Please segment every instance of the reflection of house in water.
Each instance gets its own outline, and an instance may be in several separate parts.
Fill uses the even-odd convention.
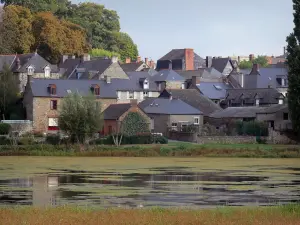
[[[32,184],[33,191],[33,195],[32,200],[33,206],[47,206],[51,205],[53,206],[57,205],[58,192],[56,190],[58,186],[58,177],[52,176],[39,176],[33,178],[33,186]]]

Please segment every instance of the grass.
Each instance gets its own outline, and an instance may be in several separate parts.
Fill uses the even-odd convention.
[[[226,207],[215,209],[198,210],[188,209],[165,209],[159,208],[145,209],[115,209],[99,210],[91,208],[70,207],[48,208],[33,208],[29,207],[11,208],[4,208],[0,209],[0,224],[4,224],[17,225],[21,224],[40,225],[50,225],[54,224],[59,225],[87,225],[91,224],[95,225],[99,224],[112,225],[118,224],[135,225],[158,225],[162,224],[175,225],[197,224],[218,225],[231,225],[235,224],[240,225],[300,225],[300,205],[290,205],[270,207],[246,208],[236,208]]]
[[[225,145],[216,144],[202,145],[190,143],[182,143],[171,143],[167,145],[148,145],[120,146],[122,147],[96,145],[90,146],[86,146],[84,151],[80,150],[80,147],[75,145],[66,147],[65,145],[56,146],[50,145],[38,145],[18,146],[14,147],[10,146],[0,146],[0,156],[77,156],[81,157],[83,156],[106,157],[156,157],[160,156],[167,157],[171,156],[180,157],[227,157],[259,158],[300,158],[300,146],[276,145],[242,144],[231,144]]]

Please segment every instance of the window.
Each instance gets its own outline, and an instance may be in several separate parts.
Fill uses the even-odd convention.
[[[256,106],[259,106],[260,102],[260,100],[258,99],[256,99]]]
[[[181,85],[181,89],[185,89],[185,83],[182,83]]]
[[[34,67],[33,66],[29,66],[28,69],[28,75],[33,75],[34,73]]]
[[[46,66],[44,70],[45,72],[45,78],[49,78],[50,76],[50,74],[51,70],[49,66]]]
[[[178,124],[174,122],[171,124],[171,129],[173,130],[177,130]]]
[[[289,114],[287,113],[283,113],[283,120],[289,120]]]
[[[99,96],[100,94],[100,87],[97,85],[92,85],[91,90],[94,95]]]
[[[143,86],[144,89],[149,89],[149,83],[147,79],[144,80],[144,86],[143,84],[144,88]]]
[[[57,100],[51,100],[50,103],[50,109],[53,110],[57,110]]]
[[[149,97],[149,92],[145,91],[144,93],[143,91],[143,96],[145,97]]]
[[[129,91],[128,94],[128,99],[134,99],[134,92],[133,91]]]
[[[199,125],[200,123],[200,118],[198,117],[194,117],[194,123],[195,125]]]
[[[48,130],[58,130],[58,118],[48,118]]]
[[[51,95],[56,95],[57,91],[56,90],[56,85],[54,84],[52,84],[48,86],[48,91],[50,94]]]
[[[108,134],[112,134],[112,126],[110,124],[108,127]]]
[[[283,103],[283,99],[279,99],[279,104],[282,105]]]

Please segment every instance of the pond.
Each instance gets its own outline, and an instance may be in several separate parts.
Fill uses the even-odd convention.
[[[230,158],[97,158],[41,157],[0,157],[0,205],[10,206],[21,205],[46,206],[55,206],[69,204],[79,206],[91,206],[103,208],[112,207],[151,207],[155,206],[166,207],[213,207],[225,205],[237,206],[254,205],[268,205],[283,204],[300,201],[300,159],[252,159]]]

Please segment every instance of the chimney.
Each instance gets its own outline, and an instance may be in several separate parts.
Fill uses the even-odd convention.
[[[111,61],[113,63],[117,63],[118,61],[118,57],[116,56],[112,56]]]
[[[173,61],[169,60],[169,70],[172,70],[172,62]]]
[[[253,64],[253,65],[252,69],[251,74],[258,74],[259,72],[259,64]]]
[[[185,70],[193,70],[195,69],[194,64],[194,50],[192,49],[184,49],[185,51]]]
[[[62,64],[70,57],[67,55],[62,55],[61,58],[60,63]]]
[[[149,62],[148,58],[145,58],[145,63],[148,67],[149,66]]]
[[[237,61],[238,59],[238,63],[240,63],[241,59],[240,61],[240,56],[238,56]]]
[[[249,61],[253,61],[254,59],[254,54],[250,54],[249,57]]]
[[[137,59],[137,61],[135,62],[140,63],[141,61],[141,56],[138,56]]]
[[[169,97],[169,99],[170,101],[174,99],[173,98],[171,91],[169,94],[170,94]]]
[[[131,99],[130,101],[131,107],[137,107],[138,103],[137,99]]]
[[[89,54],[85,54],[84,53],[83,58],[84,63],[86,61],[90,61],[90,55]]]
[[[105,74],[105,79],[106,83],[110,84],[111,82],[111,77],[106,75]]]
[[[155,65],[154,66],[154,61],[152,60],[150,60],[150,64],[149,67],[153,69],[154,69]]]
[[[207,68],[211,68],[212,66],[212,57],[208,56],[206,56],[206,66]]]
[[[127,57],[125,61],[126,64],[131,63],[131,58],[129,57]]]
[[[199,77],[195,76],[192,76],[192,81],[191,86],[192,88],[196,88],[197,87],[198,79],[197,78]]]

